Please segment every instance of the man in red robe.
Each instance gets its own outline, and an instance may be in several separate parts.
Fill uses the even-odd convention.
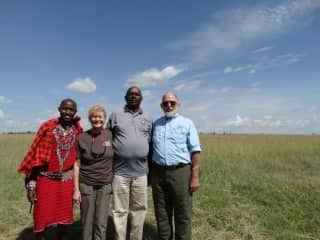
[[[75,101],[71,99],[63,99],[58,109],[61,117],[48,120],[41,125],[31,146],[27,154],[18,169],[19,172],[26,175],[25,180],[28,200],[34,208],[33,214],[34,222],[34,231],[36,240],[46,240],[45,233],[46,227],[54,224],[58,224],[57,230],[58,240],[66,240],[66,225],[73,224],[73,208],[72,204],[73,188],[73,166],[76,159],[75,150],[75,141],[78,134],[83,132],[79,122],[80,117],[76,116],[77,109],[77,105]]]

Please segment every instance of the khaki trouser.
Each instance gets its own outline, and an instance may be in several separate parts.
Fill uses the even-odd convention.
[[[128,216],[130,216],[131,223],[129,237],[130,235],[130,240],[142,240],[144,222],[147,210],[147,175],[140,177],[129,178],[116,175],[115,174],[112,185],[113,193],[113,217],[115,228],[115,236],[117,240],[125,240],[127,233],[127,226]]]
[[[100,186],[93,186],[80,183],[79,186],[81,194],[81,212],[82,234],[82,240],[105,240],[106,238],[108,216],[109,200],[111,192],[111,184],[104,185]]]

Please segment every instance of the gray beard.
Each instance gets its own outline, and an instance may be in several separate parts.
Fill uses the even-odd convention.
[[[178,111],[178,108],[175,109],[175,110],[168,112],[164,112],[165,116],[168,118],[174,117]]]

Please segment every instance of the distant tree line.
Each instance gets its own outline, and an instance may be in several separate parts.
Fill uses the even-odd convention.
[[[3,134],[32,134],[36,132],[28,131],[24,131],[26,132],[8,132]]]

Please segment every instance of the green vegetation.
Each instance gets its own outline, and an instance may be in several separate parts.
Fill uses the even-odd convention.
[[[294,135],[202,135],[201,139],[203,148],[200,178],[201,178],[201,188],[194,196],[193,238],[202,240],[209,239],[243,239],[247,240],[254,239],[286,240],[319,239],[320,235],[320,136],[314,135],[310,136]],[[0,239],[15,239],[24,234],[30,235],[32,231],[32,215],[28,214],[29,209],[23,185],[23,177],[18,174],[16,170],[31,143],[34,135],[30,134],[10,135],[0,135],[0,162],[1,166],[0,179],[1,183],[0,188]],[[155,223],[150,195],[150,209],[147,216],[145,228],[145,239],[155,239]],[[74,239],[78,239],[80,229],[78,221],[73,227],[71,234]],[[76,220],[79,220],[79,211],[75,206]]]

